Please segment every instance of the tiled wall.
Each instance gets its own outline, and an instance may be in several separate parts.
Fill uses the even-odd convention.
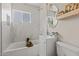
[[[3,51],[8,47],[11,42],[12,38],[11,40],[10,33],[10,25],[7,25],[7,15],[10,16],[10,20],[11,18],[11,4],[5,3],[3,3],[2,6],[2,49]]]
[[[1,5],[0,3],[0,56],[1,54],[1,44],[2,46],[1,42],[2,44],[1,40],[2,42],[1,36],[2,32],[1,34],[1,24],[2,18],[2,14],[1,10],[2,12]]]
[[[12,4],[12,13],[14,9],[15,10],[19,10],[27,12],[31,12],[32,16],[31,14],[32,18],[30,19],[32,19],[31,24],[27,23],[22,23],[24,24],[18,23],[19,24],[13,23],[14,25],[14,29],[15,33],[14,34],[15,36],[14,41],[16,42],[20,41],[24,41],[28,35],[32,34],[32,36],[33,34],[32,39],[38,39],[39,33],[40,19],[40,12],[39,8],[37,8],[33,6],[26,4],[19,4],[21,3],[18,4],[14,3],[16,4]],[[12,19],[13,21],[13,18]]]

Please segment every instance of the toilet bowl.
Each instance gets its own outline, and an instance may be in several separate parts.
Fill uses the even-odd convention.
[[[60,56],[79,56],[79,48],[73,45],[62,42],[58,41],[57,43],[56,41],[57,51],[57,55]]]

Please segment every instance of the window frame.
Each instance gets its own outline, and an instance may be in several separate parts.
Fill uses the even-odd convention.
[[[24,22],[27,23],[30,23],[31,25],[32,19],[32,13],[27,11],[14,9],[12,11],[12,22],[15,22],[14,19],[14,13],[16,12],[25,13],[30,15],[30,18],[28,22]],[[23,18],[21,23],[22,23],[23,25],[24,21]],[[23,16],[22,15],[22,17],[23,17]],[[17,23],[18,22],[16,22],[16,23]]]

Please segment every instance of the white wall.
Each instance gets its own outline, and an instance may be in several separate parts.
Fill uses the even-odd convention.
[[[47,5],[45,4],[41,4],[40,9],[40,34],[45,35],[47,35]]]
[[[79,47],[79,15],[75,15],[77,16],[73,16],[66,19],[60,20],[58,20],[58,24],[56,28],[53,29],[53,31],[56,31],[60,33],[60,35],[64,38],[60,40],[68,43],[70,43]],[[61,6],[58,8],[63,8]]]
[[[1,55],[1,51],[2,47],[1,49],[2,45],[2,41],[1,43],[2,39],[1,38],[2,30],[1,32],[2,27],[1,29],[2,25],[1,26],[2,22],[1,24],[2,18],[2,14],[1,3],[0,5],[0,57]]]
[[[21,11],[31,12],[32,14],[32,18],[31,18],[32,20],[31,24],[26,23],[20,24],[15,24],[14,22],[14,28],[15,34],[14,32],[15,37],[14,35],[15,39],[14,37],[15,41],[14,39],[15,42],[20,41],[24,41],[27,36],[31,33],[33,34],[32,40],[33,39],[38,39],[39,34],[40,22],[40,12],[39,8],[37,8],[33,6],[26,4],[21,4],[23,3],[19,4],[21,3],[15,4],[17,3],[13,4],[12,5],[12,10],[16,9],[17,10],[23,10]]]
[[[7,25],[7,16],[5,15],[9,15],[11,20],[11,4],[7,3],[3,3],[2,6],[2,50],[4,51],[9,45],[12,41],[10,35],[10,25]]]

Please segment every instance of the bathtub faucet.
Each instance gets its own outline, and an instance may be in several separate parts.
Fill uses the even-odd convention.
[[[27,38],[26,41],[26,47],[32,47],[33,45],[31,41],[30,42],[30,38]]]

